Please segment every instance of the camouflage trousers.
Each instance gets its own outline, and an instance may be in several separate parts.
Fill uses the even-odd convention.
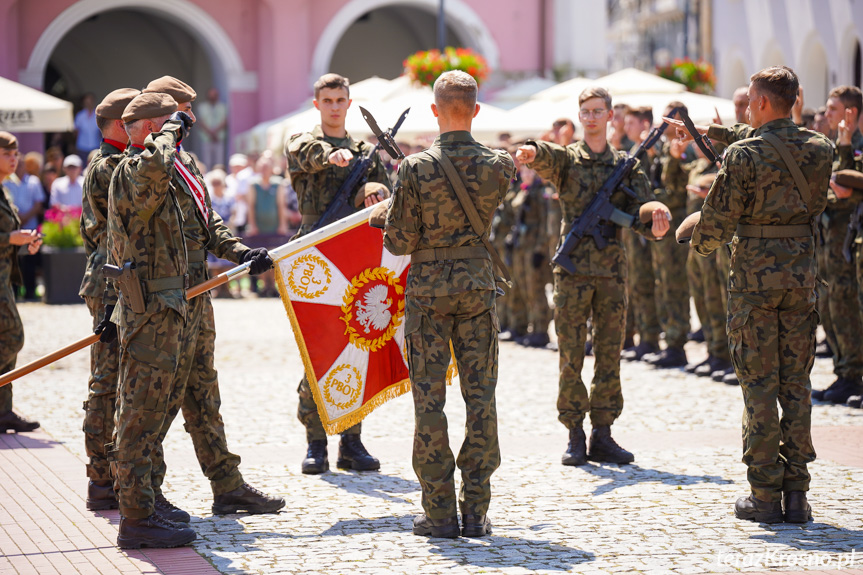
[[[701,297],[704,309],[701,321],[709,354],[720,359],[729,360],[728,340],[726,332],[726,300],[723,296],[723,287],[727,285],[728,279],[728,273],[723,269],[718,252],[705,257],[691,250],[689,256],[696,271]],[[691,289],[695,290],[697,286],[693,285]]]
[[[555,326],[558,338],[560,374],[559,378],[558,419],[569,429],[580,427],[587,412],[594,426],[611,425],[621,413],[623,405],[620,377],[620,358],[626,309],[625,279],[572,275],[556,272],[554,276]],[[593,348],[595,359],[595,368],[589,396],[581,375],[584,361],[584,346],[587,335],[587,319],[593,317]]]
[[[189,300],[188,305],[186,329],[177,371],[178,380],[169,403],[172,407],[159,438],[158,447],[153,454],[153,489],[159,494],[167,470],[164,460],[162,443],[178,410],[182,410],[185,431],[190,435],[201,470],[210,482],[213,494],[218,495],[239,488],[245,482],[239,470],[240,458],[228,450],[223,420],[220,413],[221,402],[217,371],[214,367],[216,334],[213,307],[209,295],[203,295]]]
[[[748,467],[747,475],[754,497],[764,501],[780,501],[783,491],[808,491],[810,478],[806,465],[816,459],[811,437],[811,392],[810,373],[814,362],[815,332],[818,322],[815,290],[809,288],[755,292],[730,292],[728,302],[728,335],[731,358],[742,389],[744,401],[743,426],[743,461]]]
[[[825,233],[826,261],[824,277],[828,284],[828,299],[833,332],[836,345],[834,349],[834,373],[840,377],[860,377],[863,373],[863,318],[858,300],[858,286],[855,262],[846,262],[841,252],[850,216],[847,212],[833,212]]]
[[[525,278],[516,272],[516,265],[521,265],[520,258],[516,258],[515,250],[507,252],[502,250],[498,253],[506,253],[507,265],[511,268],[512,286],[506,288],[506,295],[497,302],[497,313],[501,324],[506,329],[516,334],[527,334],[529,326],[528,304],[526,298],[526,289]]]
[[[629,289],[630,305],[632,311],[636,329],[640,337],[640,342],[651,343],[658,346],[661,329],[657,310],[655,280],[652,261],[652,247],[639,236],[630,230],[624,230],[623,234],[627,264],[627,277],[626,281]]]
[[[687,258],[689,250],[687,245],[677,243],[672,236],[657,242],[650,242],[653,270],[656,281],[655,288],[658,304],[662,311],[659,315],[660,322],[665,332],[665,341],[669,347],[683,347],[687,342],[690,329],[690,295],[688,283],[685,279]],[[686,217],[685,209],[673,212],[673,221],[681,221]]]
[[[116,407],[119,363],[119,344],[116,340],[106,345],[99,341],[90,346],[90,356],[91,374],[88,380],[88,397],[83,406],[85,413],[83,425],[85,448],[89,461],[87,465],[87,476],[93,481],[107,481],[112,479],[108,457],[108,445],[113,441],[115,411]],[[85,301],[92,317],[94,329],[101,322],[104,311],[103,298],[85,296]]]
[[[113,448],[109,453],[121,515],[130,518],[145,518],[153,513],[155,493],[153,482],[154,460],[158,459],[156,452],[161,452],[163,433],[178,411],[182,396],[175,388],[183,383],[178,373],[180,351],[187,337],[185,319],[174,310],[168,308],[142,315],[134,324],[119,329],[121,352],[120,352],[117,409],[115,419],[115,437]]]
[[[495,395],[498,367],[498,336],[499,326],[495,309],[495,291],[487,290],[437,297],[406,297],[406,315],[405,334],[415,413],[415,429],[413,449],[413,466],[422,488],[422,505],[426,515],[435,520],[456,516],[456,499],[454,479],[455,465],[461,470],[462,480],[457,502],[463,514],[485,515],[491,499],[490,478],[500,464]],[[451,360],[450,342],[456,358],[462,395],[466,408],[465,438],[456,461],[449,446],[447,420],[444,410],[446,399],[446,372]]]
[[[551,319],[551,311],[546,294],[545,286],[548,282],[550,273],[549,260],[545,257],[544,245],[538,246],[544,258],[538,268],[534,268],[534,249],[516,249],[514,253],[512,272],[513,277],[517,277],[523,288],[523,296],[527,319],[527,328],[525,333],[547,333]],[[528,242],[527,247],[537,246],[535,242]]]
[[[23,326],[18,313],[13,290],[11,285],[8,281],[0,286],[0,374],[4,374],[15,369],[18,352],[22,349],[24,342],[24,335]],[[13,409],[13,398],[12,383],[0,387],[0,413],[5,413]]]
[[[320,417],[308,379],[305,375],[301,381],[298,388],[299,399],[297,416],[306,429],[307,442],[318,440],[326,440],[327,436],[321,421]],[[361,432],[361,423],[357,423],[341,433],[341,435],[359,435]]]
[[[832,317],[830,313],[829,286],[823,284],[819,282],[816,286],[816,290],[818,295],[818,310],[822,326],[825,332],[825,338],[832,351],[837,349],[836,339],[833,328]],[[822,232],[819,236],[816,248],[816,254],[817,268],[821,276],[826,276],[825,272],[827,268],[827,249],[824,243],[823,236],[823,227]],[[860,284],[860,275],[858,271],[858,286],[863,284]]]

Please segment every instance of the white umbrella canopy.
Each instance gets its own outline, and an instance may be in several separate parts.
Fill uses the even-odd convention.
[[[530,100],[533,96],[542,91],[558,85],[555,81],[546,78],[532,77],[514,83],[494,93],[488,101],[488,103],[505,110],[509,110]]]
[[[0,77],[0,130],[15,132],[64,132],[73,130],[73,107],[71,103],[18,83],[5,78]]]
[[[614,96],[638,93],[650,93],[669,94],[685,92],[686,88],[683,84],[662,78],[656,75],[633,68],[627,68],[599,78],[593,81],[594,85],[601,86],[607,89]]]
[[[581,77],[577,77],[560,83],[536,93],[532,96],[531,100],[552,101],[556,101],[565,100],[578,97],[585,88],[596,85],[596,80]]]

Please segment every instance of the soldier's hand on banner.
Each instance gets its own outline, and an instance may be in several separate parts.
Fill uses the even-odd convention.
[[[351,151],[347,149],[338,149],[331,153],[328,157],[328,163],[340,167],[347,167],[353,157],[353,155]]]
[[[249,271],[250,275],[258,275],[272,268],[273,266],[273,261],[268,252],[265,248],[256,248],[248,250],[244,255],[242,263],[252,262]]]
[[[191,117],[185,112],[181,111],[177,111],[170,116],[169,120],[177,122],[181,124],[181,128],[179,132],[180,140],[184,140],[187,138],[194,123]]]
[[[94,331],[95,334],[100,334],[100,342],[107,344],[111,343],[117,339],[117,327],[110,319],[113,313],[115,306],[111,304],[105,306],[103,318],[97,326]]]

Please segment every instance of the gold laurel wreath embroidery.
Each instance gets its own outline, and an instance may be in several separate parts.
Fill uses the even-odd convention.
[[[326,262],[319,257],[313,254],[308,254],[295,260],[288,275],[288,284],[292,292],[310,299],[314,299],[324,293],[328,288],[332,278],[331,272]],[[294,277],[294,273],[300,265],[310,261],[321,267],[326,276],[326,282],[321,289],[315,292],[309,293],[305,286],[299,287],[295,284]]]
[[[362,388],[362,379],[360,373],[355,367],[348,364],[341,364],[331,371],[324,383],[323,388],[325,398],[327,402],[340,409],[346,409],[355,403],[359,397],[360,392]],[[350,396],[345,402],[341,403],[335,401],[330,393],[330,389],[334,383],[340,383],[336,378],[337,374],[349,368],[352,370],[356,378],[356,385]]]
[[[368,268],[352,279],[345,293],[341,309],[344,314],[341,319],[345,322],[346,328],[345,333],[349,338],[350,343],[363,350],[373,352],[383,347],[389,340],[393,338],[397,329],[401,324],[401,319],[404,312],[404,299],[399,299],[397,312],[393,316],[387,329],[377,338],[370,340],[363,337],[350,325],[350,321],[353,317],[353,304],[358,291],[369,282],[377,280],[386,281],[388,285],[393,287],[398,295],[402,295],[405,289],[400,284],[400,279],[391,271],[384,267]]]

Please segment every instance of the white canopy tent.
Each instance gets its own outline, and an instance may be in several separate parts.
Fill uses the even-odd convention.
[[[18,83],[5,78],[0,77],[0,130],[15,132],[64,132],[73,130],[73,107],[71,103]]]
[[[546,78],[532,77],[514,83],[494,93],[488,101],[491,104],[505,110],[509,110],[528,101],[538,93],[559,84],[554,81]]]

